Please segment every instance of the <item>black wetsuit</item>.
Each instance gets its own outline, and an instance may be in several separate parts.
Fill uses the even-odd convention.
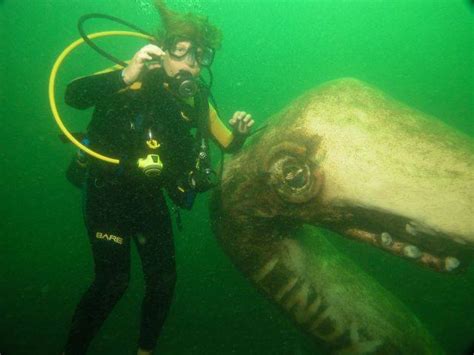
[[[186,179],[196,160],[196,142],[191,129],[197,126],[198,113],[196,109],[183,103],[163,87],[163,74],[159,71],[149,74],[138,91],[128,87],[123,82],[119,70],[78,79],[69,84],[66,94],[66,102],[71,106],[82,109],[95,106],[92,120],[88,128],[88,136],[93,149],[107,156],[118,158],[122,163],[118,166],[90,158],[84,190],[84,215],[95,264],[95,279],[80,301],[75,312],[65,350],[66,354],[85,354],[91,341],[127,287],[130,275],[130,243],[134,240],[140,256],[145,277],[145,294],[142,306],[139,348],[153,350],[171,304],[176,279],[175,254],[170,216],[163,194],[163,188],[179,203],[183,203],[183,196],[192,193]],[[159,177],[147,177],[137,167],[137,160],[150,153],[158,153],[163,163],[163,171]],[[159,149],[151,149],[146,143],[152,135],[159,143]]]

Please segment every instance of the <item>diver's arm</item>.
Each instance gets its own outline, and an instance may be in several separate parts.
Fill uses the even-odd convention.
[[[218,116],[216,110],[210,104],[209,111],[209,126],[212,138],[224,151],[226,153],[234,153],[238,151],[243,145],[245,141],[249,134],[240,134],[235,128],[233,133],[225,126]]]
[[[241,149],[245,142],[248,136],[239,134],[231,133],[232,135],[232,139],[229,145],[225,148],[224,147],[224,152],[232,154],[237,152]]]
[[[75,79],[66,87],[65,100],[66,104],[78,109],[86,109],[92,106],[94,106],[105,97],[115,93],[127,86],[122,77],[122,70],[113,70]]]
[[[233,135],[229,129],[223,124],[218,115],[216,111],[212,105],[209,105],[209,130],[211,134],[211,137],[216,144],[225,151],[227,151],[227,147],[230,145],[233,140]]]
[[[231,153],[239,149],[244,142],[237,147],[235,143],[235,138],[233,134],[223,123],[218,116],[216,110],[210,104],[209,109],[209,129],[213,140],[223,151],[227,153]]]
[[[160,61],[165,52],[160,48],[154,45],[150,44],[141,48],[134,56],[125,68],[121,71],[121,66],[117,65],[104,71],[90,76],[79,78],[71,82],[66,89],[65,100],[67,104],[75,108],[84,109],[94,106],[104,98],[138,81],[142,74],[149,70],[157,69],[161,67]],[[152,59],[159,59],[157,63],[152,63]]]

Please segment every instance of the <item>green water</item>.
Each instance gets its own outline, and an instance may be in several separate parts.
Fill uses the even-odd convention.
[[[413,107],[438,117],[467,134],[474,136],[474,10],[466,0],[318,1],[229,1],[168,0],[173,9],[204,13],[224,31],[224,42],[213,67],[215,78],[214,92],[225,119],[238,109],[251,112],[259,125],[301,93],[327,80],[348,76],[365,80]],[[157,17],[148,1],[115,0],[2,0],[0,4],[0,73],[1,161],[0,288],[0,354],[59,354],[66,337],[71,316],[80,296],[93,278],[92,261],[81,214],[81,195],[64,179],[64,170],[74,149],[59,142],[47,99],[48,77],[55,59],[65,46],[77,38],[76,22],[79,16],[91,12],[103,12],[132,21],[151,31],[157,26]],[[265,301],[234,268],[219,248],[210,232],[206,196],[201,196],[193,212],[183,215],[185,230],[176,233],[178,280],[174,302],[157,348],[159,354],[313,354],[309,340],[302,335],[272,306]],[[337,241],[364,268],[401,299],[416,313],[449,354],[463,354],[474,339],[474,268],[459,276],[439,275],[365,247]],[[90,354],[133,354],[138,333],[138,317],[143,285],[139,262],[134,249],[131,285],[91,346]],[[88,74],[111,65],[88,48],[80,48],[63,65],[58,83],[58,99],[67,82],[76,76]],[[99,43],[123,58],[129,58],[143,43],[137,40],[107,39]],[[90,112],[78,112],[60,103],[60,109],[67,124],[76,129],[86,126]],[[112,23],[96,21],[87,25],[89,32],[121,28]]]

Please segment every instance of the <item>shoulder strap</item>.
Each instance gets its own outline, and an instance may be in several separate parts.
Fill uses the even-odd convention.
[[[211,161],[209,145],[210,130],[209,123],[209,109],[208,92],[205,87],[201,86],[199,91],[195,98],[195,105],[197,121],[197,129],[196,138],[198,146],[197,166],[204,169],[211,168]]]
[[[199,91],[195,98],[195,105],[197,121],[198,135],[208,140],[210,134],[209,129],[209,100],[208,102],[209,97],[207,88],[201,86]]]

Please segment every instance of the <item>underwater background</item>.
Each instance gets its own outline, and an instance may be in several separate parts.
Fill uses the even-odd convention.
[[[474,6],[468,0],[379,0],[235,1],[167,0],[172,9],[206,14],[224,32],[224,41],[213,65],[214,81],[213,91],[225,122],[236,109],[251,112],[258,128],[269,117],[305,91],[328,80],[350,76],[366,81],[412,107],[437,117],[470,136],[474,136]],[[76,148],[61,142],[48,103],[48,79],[55,59],[67,45],[79,37],[76,27],[77,19],[85,13],[100,12],[123,18],[153,33],[160,22],[150,0],[0,0],[0,113],[1,121],[0,177],[0,351],[1,355],[34,354],[60,354],[76,304],[93,277],[93,265],[88,241],[82,219],[80,192],[66,181],[64,173]],[[200,197],[193,211],[183,213],[184,230],[175,232],[178,279],[174,302],[159,341],[156,354],[317,354],[310,341],[256,291],[236,270],[217,244],[210,230],[207,194]],[[474,340],[474,266],[462,275],[437,274],[371,248],[335,237],[334,243],[409,307],[422,321],[448,354],[465,354]],[[132,278],[129,288],[112,313],[90,347],[90,354],[131,354],[135,352],[143,284],[139,258],[132,247]],[[72,131],[86,128],[91,111],[81,112],[65,106],[61,97],[68,80],[109,67],[110,63],[86,46],[81,46],[65,62],[58,73],[57,96],[61,115]],[[96,41],[104,48],[127,60],[146,42],[137,39],[109,38]],[[89,33],[114,29],[128,29],[111,22],[91,20],[86,27]]]

